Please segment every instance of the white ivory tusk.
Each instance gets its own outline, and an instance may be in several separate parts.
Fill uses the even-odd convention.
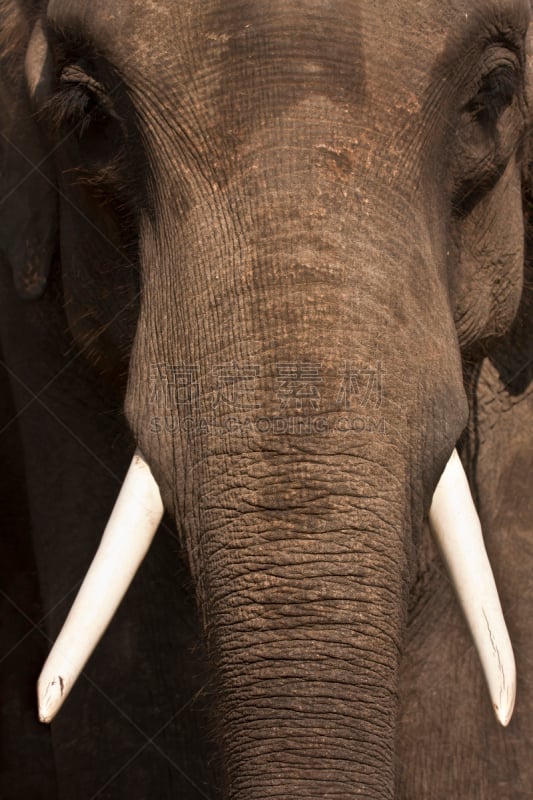
[[[49,723],[59,710],[115,613],[151,544],[163,515],[163,506],[159,489],[143,456],[136,451],[107,525],[98,549],[69,614],[41,672],[37,688],[40,721]]]
[[[514,709],[516,689],[516,671],[513,651],[504,619],[492,571],[485,548],[481,527],[464,470],[457,452],[454,450],[434,493],[429,515],[430,526],[447,568],[464,613],[480,659],[497,719],[504,727],[509,723]]]

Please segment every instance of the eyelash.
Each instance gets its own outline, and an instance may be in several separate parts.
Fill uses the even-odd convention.
[[[48,110],[56,127],[63,128],[68,126],[79,127],[77,132],[80,138],[83,136],[92,121],[94,112],[97,106],[93,96],[92,96],[84,89],[77,85],[72,85],[71,87],[63,89],[52,97],[48,105]]]
[[[58,90],[49,100],[43,110],[56,130],[64,129],[69,126],[76,130],[77,136],[81,139],[92,124],[105,121],[112,117],[116,117],[102,88],[97,82],[87,76],[87,80],[76,80],[74,75],[69,76],[66,68],[67,75],[60,76]],[[78,69],[70,68],[70,72],[79,73]]]

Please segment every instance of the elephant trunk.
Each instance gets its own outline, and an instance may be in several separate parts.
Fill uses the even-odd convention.
[[[355,458],[353,464],[306,462],[277,471],[270,479],[277,492],[285,498],[284,506],[232,491],[233,499],[204,512],[207,518],[228,513],[228,507],[240,495],[241,512],[239,524],[231,520],[204,532],[199,559],[202,566],[196,577],[217,682],[219,733],[230,797],[263,800],[276,797],[321,798],[326,796],[380,798],[393,797],[394,750],[398,665],[409,583],[409,558],[401,489],[393,497],[370,500],[372,484],[381,468],[368,469],[367,461]],[[350,469],[358,475],[359,490],[348,491]],[[387,482],[396,484],[389,473]]]

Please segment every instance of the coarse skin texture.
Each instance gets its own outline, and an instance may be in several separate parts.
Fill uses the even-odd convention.
[[[532,452],[525,435],[531,418],[529,296],[524,286],[524,213],[529,214],[529,3],[522,0],[332,1],[320,0],[217,0],[169,2],[52,0],[45,6],[3,0],[0,12],[10,23],[0,41],[5,190],[14,200],[0,209],[10,230],[0,244],[20,296],[55,307],[54,326],[84,356],[74,399],[55,397],[74,420],[85,403],[108,414],[99,436],[139,446],[157,479],[189,568],[211,674],[216,771],[203,795],[238,800],[352,798],[408,800],[526,798],[530,785],[533,736],[530,621],[517,602],[533,593],[527,562],[531,506],[525,479]],[[515,643],[520,678],[517,716],[507,733],[498,729],[455,601],[426,531],[432,492],[458,440],[473,485]],[[12,324],[38,327],[21,305],[2,332],[5,360],[13,371],[25,362],[24,336],[14,337]],[[30,425],[22,427],[32,516],[38,521],[40,484]],[[53,537],[35,544],[46,607],[58,593],[47,553]],[[150,785],[151,796],[195,796],[203,775],[180,790],[157,776]],[[163,619],[154,626],[166,640],[174,624]],[[143,797],[143,784],[131,782],[128,797]],[[44,167],[29,175],[26,158]]]

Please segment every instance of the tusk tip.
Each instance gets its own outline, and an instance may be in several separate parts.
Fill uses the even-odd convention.
[[[507,727],[511,720],[514,708],[515,707],[511,706],[505,709],[494,705],[494,710],[498,721],[502,727]]]
[[[511,720],[513,714],[515,703],[515,687],[513,686],[504,699],[504,702],[500,702],[499,704],[495,703],[493,705],[497,720],[503,727],[507,727]]]
[[[508,636],[499,635],[501,646],[493,651],[496,655],[497,667],[490,668],[490,661],[484,665],[486,678],[493,707],[497,720],[503,727],[507,727],[511,720],[515,706],[517,678],[516,667],[513,651]]]
[[[63,677],[59,675],[48,681],[43,689],[41,680],[39,680],[38,687],[38,706],[39,720],[44,723],[50,723],[54,718],[61,707],[66,695],[65,690],[65,685]]]

